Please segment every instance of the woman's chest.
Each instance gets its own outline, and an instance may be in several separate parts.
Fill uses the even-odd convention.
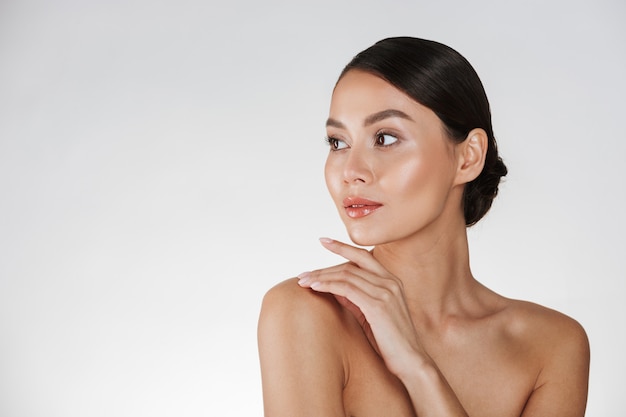
[[[530,357],[513,346],[486,337],[482,340],[474,338],[456,340],[453,344],[430,341],[428,349],[443,374],[469,415],[494,416],[494,417],[519,416],[533,388],[537,373],[537,368]],[[372,348],[365,338],[354,340],[348,362],[347,379],[344,391],[344,403],[346,415],[356,417],[379,416],[415,416],[413,409],[411,398],[400,381],[388,371],[379,355]]]

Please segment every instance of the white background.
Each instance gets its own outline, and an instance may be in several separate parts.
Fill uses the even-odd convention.
[[[304,271],[342,261],[322,250],[317,237],[347,238],[323,185],[324,128],[330,94],[337,75],[354,54],[383,37],[406,35],[438,40],[460,51],[476,68],[491,99],[496,136],[510,172],[490,215],[470,231],[473,272],[484,284],[507,296],[535,301],[574,316],[587,329],[593,349],[588,417],[623,416],[626,341],[625,186],[626,4],[622,0],[564,1],[316,1],[305,4],[287,1],[210,2],[197,0],[72,1],[0,0],[0,415],[10,417],[158,416],[261,416],[262,402],[256,343],[256,322],[263,293],[275,283]]]

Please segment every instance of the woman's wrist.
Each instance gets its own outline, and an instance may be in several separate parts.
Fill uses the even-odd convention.
[[[456,395],[439,369],[434,361],[425,353],[422,354],[416,353],[409,366],[397,375],[405,387],[413,403],[415,410],[418,415],[441,415],[466,417],[467,415]]]
[[[427,354],[420,352],[413,352],[403,368],[396,373],[396,375],[408,389],[413,388],[417,390],[424,386],[428,386],[434,380],[440,377],[440,373],[435,363]]]

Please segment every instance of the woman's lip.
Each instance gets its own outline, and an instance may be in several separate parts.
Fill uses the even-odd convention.
[[[345,208],[352,206],[382,206],[382,204],[378,202],[359,197],[348,197],[343,200],[344,209]]]
[[[374,201],[363,198],[357,197],[347,197],[343,202],[344,208],[348,217],[353,218],[359,218],[364,217],[372,213],[384,205]]]

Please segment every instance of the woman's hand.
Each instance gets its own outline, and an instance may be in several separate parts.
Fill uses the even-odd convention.
[[[326,238],[319,239],[325,248],[347,259],[348,263],[315,271],[302,273],[298,277],[300,286],[310,288],[315,291],[333,294],[339,302],[355,316],[375,350],[380,354],[389,370],[400,378],[402,371],[407,369],[407,364],[418,359],[422,361],[428,360],[426,353],[420,345],[417,333],[411,319],[404,295],[402,282],[386,270],[373,256],[369,251]]]

